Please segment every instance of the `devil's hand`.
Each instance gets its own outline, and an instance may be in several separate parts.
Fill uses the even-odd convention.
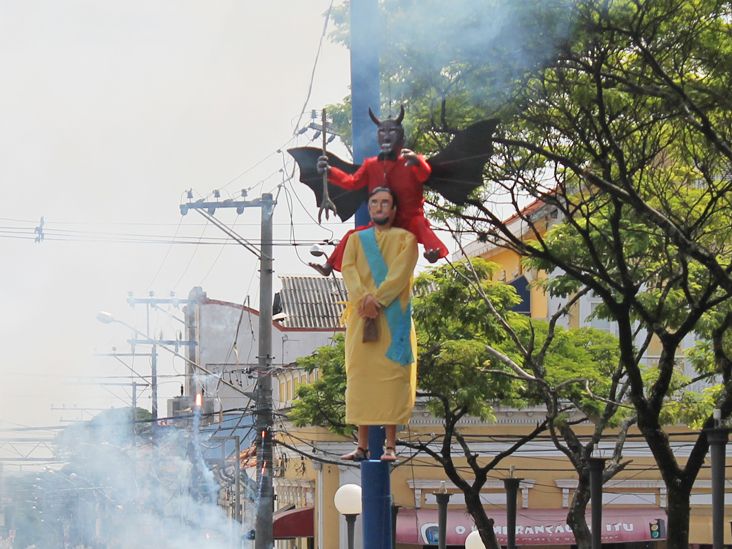
[[[401,151],[401,155],[405,160],[405,165],[408,166],[416,165],[419,161],[418,156],[415,152],[409,149],[403,148]]]
[[[322,175],[325,171],[329,171],[330,169],[327,156],[324,155],[319,157],[316,166],[317,172]]]

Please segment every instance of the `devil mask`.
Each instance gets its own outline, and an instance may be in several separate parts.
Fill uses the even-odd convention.
[[[381,154],[397,156],[402,149],[404,142],[404,130],[402,125],[402,121],[405,113],[403,105],[401,106],[399,114],[396,119],[388,118],[382,121],[377,117],[369,107],[369,114],[371,119],[377,126],[377,139]]]

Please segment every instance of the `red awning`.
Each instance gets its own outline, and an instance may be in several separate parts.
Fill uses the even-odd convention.
[[[573,544],[574,538],[571,529],[566,524],[567,509],[518,509],[517,513],[516,528],[516,545]],[[667,520],[665,512],[662,508],[603,508],[602,519],[603,524],[602,543],[609,543],[651,541],[650,522],[659,519]],[[397,516],[397,542],[406,544],[421,545],[437,543],[438,520],[438,509],[400,509]],[[447,545],[463,545],[474,524],[472,518],[462,510],[448,510],[447,527]],[[504,510],[489,511],[488,516],[494,519],[494,527],[499,543],[505,545],[507,540],[506,515]],[[588,524],[592,521],[589,511],[587,517]]]
[[[314,508],[312,507],[296,508],[274,513],[273,530],[273,535],[274,539],[281,539],[301,537],[314,537]]]

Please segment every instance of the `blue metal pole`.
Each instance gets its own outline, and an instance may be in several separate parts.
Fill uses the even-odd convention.
[[[380,113],[380,89],[379,46],[380,42],[378,0],[351,0],[350,4],[352,135],[354,162],[360,164],[365,158],[379,154],[375,127],[367,114],[370,107],[378,117]],[[382,454],[385,434],[383,428],[369,427],[369,449],[373,460],[362,462],[361,468],[363,539],[363,547],[370,549],[392,549],[392,502],[389,479],[390,465],[378,460]],[[364,203],[355,214],[355,226],[366,225],[370,220]]]
[[[392,499],[390,491],[390,463],[375,460],[361,461],[362,513],[363,547],[371,549],[392,549]]]
[[[380,89],[379,46],[380,40],[378,4],[377,0],[351,0],[350,8],[351,48],[350,47],[351,64],[352,135],[354,162],[360,164],[365,158],[378,154],[378,145],[376,139],[376,129],[368,114],[369,107],[378,117],[380,113]],[[364,203],[356,213],[355,220],[356,226],[366,225],[370,220]]]

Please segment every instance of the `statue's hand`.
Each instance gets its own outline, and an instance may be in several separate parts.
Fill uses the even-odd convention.
[[[364,297],[361,302],[359,308],[359,315],[364,318],[373,319],[377,318],[381,306],[373,295],[369,294]]]
[[[401,151],[401,155],[405,160],[405,165],[408,166],[416,165],[419,161],[418,155],[413,151],[409,149],[403,148]]]
[[[329,171],[330,169],[327,156],[324,155],[319,157],[316,166],[317,172],[322,175],[325,171]]]

